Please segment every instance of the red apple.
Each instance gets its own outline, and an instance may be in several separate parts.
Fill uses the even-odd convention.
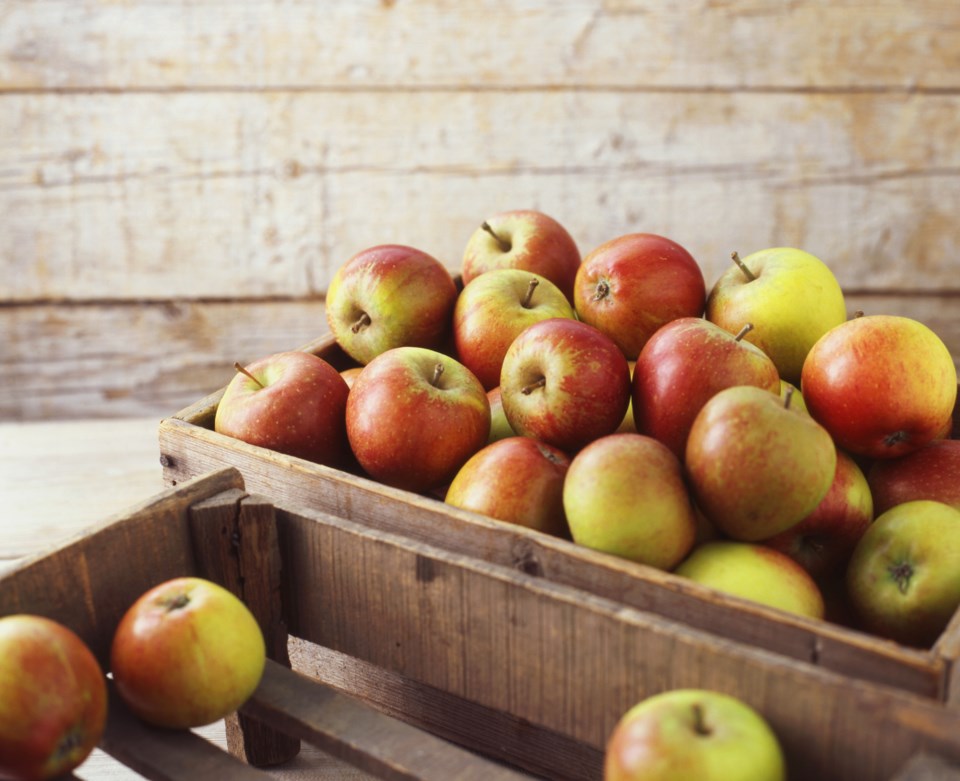
[[[457,300],[453,314],[453,330],[456,353],[459,360],[470,369],[488,390],[499,385],[502,361],[510,344],[523,329],[536,322],[554,317],[575,318],[574,310],[560,289],[546,278],[528,271],[516,269],[494,269],[477,277],[464,287]]]
[[[574,282],[581,260],[579,249],[567,230],[554,218],[535,210],[512,210],[495,214],[482,223],[470,237],[464,251],[461,270],[462,283],[466,285],[483,273],[497,268],[510,268],[526,270],[539,274],[554,283],[572,304]]]
[[[682,317],[698,317],[704,312],[706,292],[703,274],[695,259],[681,246],[670,239],[653,234],[635,233],[618,237],[599,246],[584,258],[577,275],[574,291],[574,303],[578,317],[611,337],[630,361],[636,359],[643,346],[656,330],[669,321]]]
[[[868,482],[874,498],[875,511],[879,514],[899,504],[913,500],[924,499],[942,502],[960,510],[960,440],[935,440],[912,452],[896,458],[873,462],[867,473]]]
[[[127,610],[116,629],[111,647],[111,668],[118,693],[133,713],[151,725],[179,729],[198,727],[218,721],[236,710],[248,699],[258,685],[264,669],[266,656],[264,639],[257,621],[243,602],[228,590],[210,581],[194,577],[182,577],[163,582],[140,596]]]
[[[482,385],[468,369],[450,356],[426,348],[398,347],[383,353],[372,360],[355,380],[347,401],[346,422],[349,442],[359,464],[374,479],[389,485],[424,493],[448,483],[468,458],[487,444],[491,420],[489,403]]]
[[[683,459],[688,435],[694,419],[704,404],[720,390],[739,385],[753,385],[775,393],[780,387],[780,379],[773,361],[757,347],[741,338],[749,324],[737,336],[702,318],[685,317],[674,320],[660,328],[647,342],[639,354],[633,374],[632,400],[637,431],[655,438],[667,445],[679,459]]]
[[[612,340],[594,327],[573,319],[554,318],[533,324],[520,333],[511,345],[504,359],[500,384],[503,408],[511,427],[520,435],[532,436],[573,454],[589,442],[616,430],[624,418],[630,395],[629,363]]]
[[[228,385],[217,407],[214,425],[216,432],[259,446],[326,465],[339,466],[346,462],[349,454],[344,417],[349,387],[337,370],[316,355],[299,351],[289,351],[265,357],[239,370]]]
[[[874,458],[891,458],[916,450],[942,434],[951,418],[957,398],[957,371],[949,351],[940,338],[924,324],[910,318],[886,315],[866,315],[849,320],[831,329],[814,344],[804,362],[801,377],[801,388],[809,413],[828,430],[840,447],[852,453]]]
[[[567,529],[562,500],[563,482],[570,463],[569,457],[558,449],[529,437],[512,436],[488,445],[473,455],[456,474],[449,487],[445,497],[445,503],[557,536],[566,536]]]
[[[450,320],[457,295],[456,285],[449,271],[436,259],[423,251],[403,245],[380,245],[363,250],[348,260],[337,270],[327,290],[325,306],[329,327],[341,348],[358,363],[365,364],[378,354],[397,346],[441,347],[449,336]]]
[[[83,763],[98,743],[103,732],[107,713],[106,678],[97,660],[81,638],[60,623],[37,615],[16,614],[0,618],[0,777],[16,779],[50,779],[63,776]]]
[[[870,489],[863,471],[848,454],[838,450],[835,475],[830,488],[825,496],[813,511],[797,524],[775,536],[764,541],[765,544],[790,556],[819,581],[835,578],[843,573],[854,549],[874,518],[874,507]]]

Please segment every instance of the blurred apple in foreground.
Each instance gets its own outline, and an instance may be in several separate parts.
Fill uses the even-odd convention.
[[[183,577],[163,582],[140,596],[126,611],[115,632],[110,653],[111,668],[118,693],[132,712],[149,724],[176,729],[193,728],[213,723],[235,711],[248,699],[258,685],[264,669],[266,656],[264,639],[257,621],[243,602],[228,590],[203,578]]]
[[[635,233],[621,236],[604,243],[585,256],[576,277],[573,302],[579,319],[598,328],[614,340],[628,359],[635,360],[643,346],[656,330],[669,321],[682,317],[698,317],[703,313],[706,294],[704,278],[700,267],[687,250],[669,238],[647,233]]]
[[[563,502],[573,540],[585,547],[609,553],[661,569],[671,569],[686,556],[694,544],[697,523],[678,459],[665,445],[649,437],[633,433],[621,433],[601,437],[585,447],[573,458],[563,489]]]
[[[751,386],[736,386],[719,392],[704,404],[694,421],[687,441],[685,463],[697,505],[719,530],[732,538],[745,541],[759,541],[783,532],[811,513],[827,493],[833,481],[836,467],[836,448],[827,431],[805,412],[794,409],[776,393]]]
[[[917,500],[898,505],[878,516],[859,542],[848,565],[847,584],[850,602],[866,630],[908,645],[929,647],[943,631],[960,604],[960,511],[940,502]]]
[[[572,305],[574,280],[581,262],[580,252],[573,238],[557,220],[539,211],[527,209],[500,212],[490,217],[477,228],[467,242],[462,260],[461,275],[464,286],[487,271],[500,268],[520,269],[536,273],[550,280],[561,290]]]
[[[346,464],[349,454],[346,436],[345,413],[349,387],[338,371],[320,357],[307,352],[289,351],[261,358],[245,368],[237,366],[238,372],[228,384],[216,410],[214,428],[218,433],[279,452],[332,466]]]
[[[451,316],[458,292],[451,273],[436,259],[423,251],[403,245],[378,245],[359,252],[339,267],[329,285],[325,302],[327,322],[339,346],[358,363],[365,364],[384,351],[399,346],[439,348],[449,335]]]
[[[675,320],[663,326],[650,338],[641,351],[633,371],[632,399],[637,432],[652,436],[667,445],[681,461],[685,458],[685,448],[690,429],[696,416],[705,403],[719,391],[733,386],[753,385],[775,393],[780,387],[780,379],[773,361],[758,348],[741,338],[750,328],[748,323],[736,336],[701,317],[688,317]]]
[[[960,440],[935,440],[919,449],[897,458],[873,462],[867,476],[878,514],[907,501],[924,499],[942,502],[960,510]]]
[[[786,781],[786,763],[779,740],[767,721],[756,711],[738,698],[712,690],[672,689],[646,698],[626,712],[617,724],[606,744],[603,781],[767,781]]]
[[[490,431],[490,406],[482,385],[468,369],[450,356],[426,348],[398,347],[383,353],[372,360],[354,381],[346,404],[346,424],[349,443],[360,466],[374,479],[389,485],[417,492],[424,492],[446,484],[469,458],[487,443]]]
[[[81,638],[62,624],[41,616],[17,614],[0,618],[0,777],[16,779],[51,779],[63,776],[83,763],[99,742],[105,726],[107,711],[106,679],[98,662]]]
[[[764,542],[768,546],[787,554],[801,565],[818,581],[843,574],[851,554],[873,519],[874,513],[872,496],[866,477],[855,461],[844,452],[838,451],[835,475],[830,489],[813,511],[797,524]]]
[[[457,357],[481,382],[487,390],[499,385],[502,362],[508,348],[519,333],[533,323],[554,317],[575,318],[574,310],[560,289],[546,278],[528,271],[516,269],[494,269],[478,277],[465,286],[458,298],[454,309],[452,326]]]
[[[510,425],[518,435],[532,436],[572,454],[591,441],[616,430],[624,418],[630,397],[630,376],[628,362],[614,342],[596,328],[574,319],[554,318],[533,324],[520,333],[511,345],[504,359],[500,384],[503,408]]]
[[[812,254],[796,248],[776,247],[755,252],[742,259],[734,252],[734,263],[718,279],[709,294],[706,305],[706,318],[733,333],[737,333],[744,323],[752,323],[754,328],[745,338],[755,344],[771,357],[782,379],[795,384],[799,383],[803,364],[808,352],[823,334],[846,319],[845,301],[840,284],[828,266]]]
[[[832,435],[838,446],[852,453],[874,458],[892,458],[915,450],[942,435],[951,419],[957,398],[957,371],[949,351],[940,338],[924,324],[910,318],[887,315],[867,315],[848,320],[825,334],[812,348],[803,366],[801,388],[808,410]]]
[[[480,513],[504,521],[510,522],[557,536],[567,536],[567,526],[564,514],[562,496],[564,479],[570,463],[569,457],[558,449],[529,437],[513,436],[490,444],[478,451],[463,465],[449,485],[445,498],[447,504]]]
[[[819,587],[808,573],[790,557],[765,545],[724,540],[715,540],[699,544],[675,570],[676,574],[726,593],[799,615],[819,619],[823,619],[825,607]]]

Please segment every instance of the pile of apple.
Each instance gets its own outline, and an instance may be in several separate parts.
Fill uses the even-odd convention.
[[[214,723],[238,709],[258,686],[265,666],[266,648],[259,624],[243,602],[221,586],[199,577],[182,577],[161,582],[134,600],[113,632],[109,663],[117,692],[130,710],[147,724],[170,729],[188,729]],[[78,635],[58,621],[32,614],[0,616],[0,778],[18,781],[38,781],[62,777],[82,764],[100,741],[107,721],[108,698],[106,677],[96,657]]]
[[[956,365],[939,336],[917,320],[880,313],[848,315],[841,285],[825,262],[800,249],[777,247],[738,257],[708,291],[701,268],[688,251],[670,238],[646,233],[620,235],[582,256],[567,230],[548,215],[529,210],[494,214],[467,240],[461,269],[462,288],[439,260],[413,247],[380,244],[360,252],[337,269],[325,306],[331,333],[356,366],[343,370],[308,352],[285,352],[237,369],[218,406],[214,429],[228,436],[359,474],[492,517],[572,539],[575,543],[679,574],[721,590],[798,614],[844,622],[904,643],[927,646],[939,635],[960,603],[960,441],[949,439],[957,396]]]

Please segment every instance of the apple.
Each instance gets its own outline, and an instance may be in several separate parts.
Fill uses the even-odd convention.
[[[627,410],[621,423],[614,433],[638,433],[636,426],[635,418],[633,412],[633,405],[632,400],[628,402]],[[632,383],[636,361],[628,361],[628,366]]]
[[[512,436],[489,444],[470,457],[452,480],[445,496],[447,504],[557,536],[568,536],[562,498],[564,479],[570,464],[570,458],[558,449],[529,437]]]
[[[929,647],[944,630],[960,604],[960,511],[943,503],[929,500],[915,500],[898,505],[879,515],[858,543],[847,568],[847,587],[852,607],[866,630],[907,645]]]
[[[516,337],[504,357],[500,384],[503,408],[508,421],[517,434],[536,438],[572,454],[591,441],[616,430],[624,418],[630,397],[630,379],[628,362],[614,342],[593,326],[573,319],[553,318],[530,325]]]
[[[779,374],[771,359],[757,347],[741,338],[752,326],[745,324],[742,332],[734,335],[701,317],[685,317],[674,320],[660,328],[647,342],[639,354],[633,374],[632,400],[637,431],[652,436],[667,445],[679,459],[683,459],[688,435],[694,419],[704,404],[721,389],[741,385],[753,385],[775,393],[780,387]]]
[[[364,367],[361,366],[352,366],[339,371],[341,376],[347,384],[348,388],[352,387],[354,381]]]
[[[781,377],[795,385],[799,383],[804,359],[811,348],[823,334],[846,319],[845,300],[839,283],[830,268],[817,257],[800,249],[776,247],[752,253],[742,260],[733,252],[734,264],[717,279],[706,301],[706,318],[735,334],[748,321],[755,327],[746,337],[771,357]]]
[[[705,281],[699,265],[686,249],[669,238],[649,233],[632,233],[615,238],[604,243],[585,256],[576,277],[574,292],[574,303],[578,318],[598,328],[614,340],[628,359],[635,360],[643,346],[656,330],[669,321],[686,316],[699,317],[704,311],[706,294]]]
[[[652,438],[634,433],[609,434],[590,443],[574,456],[563,485],[563,504],[573,541],[591,549],[605,552],[668,571],[681,561],[693,547],[697,530],[697,522],[679,460],[666,446]]]
[[[488,439],[488,444],[508,437],[516,436],[516,432],[512,429],[503,409],[500,385],[487,391],[487,396],[491,412],[491,420],[490,433]]]
[[[812,348],[803,366],[800,385],[809,413],[826,428],[840,447],[852,453],[873,458],[893,458],[917,449],[942,435],[951,420],[957,398],[957,371],[949,350],[938,336],[925,325],[911,318],[889,315],[865,315],[846,321],[830,330]]]
[[[127,609],[115,631],[110,652],[111,669],[118,693],[130,710],[144,721],[155,726],[184,729],[202,726],[218,721],[238,709],[251,695],[259,683],[265,666],[266,650],[260,627],[248,608],[237,596],[215,583],[198,577],[179,577],[158,584],[143,594]]]
[[[874,461],[868,471],[867,478],[874,500],[877,514],[882,513],[898,504],[913,500],[924,499],[942,502],[960,510],[960,440],[935,440],[912,452],[896,458]]]
[[[797,524],[775,536],[763,541],[767,545],[788,555],[802,566],[819,582],[841,576],[854,549],[874,518],[874,504],[866,476],[856,462],[846,453],[838,451],[835,475],[829,490],[813,511]]]
[[[235,364],[238,371],[227,386],[215,413],[214,427],[217,432],[265,448],[330,466],[339,466],[347,461],[349,450],[346,436],[345,413],[349,387],[338,371],[323,359],[308,352],[288,351],[261,358],[245,368]]]
[[[781,400],[778,393],[751,386],[734,386],[720,391],[704,404],[694,420],[688,437],[685,454],[687,472],[698,506],[721,532],[734,539],[753,542],[772,537],[798,523],[813,511],[827,493],[833,481],[836,468],[836,448],[828,432],[809,415]]]
[[[15,779],[51,779],[64,776],[84,762],[99,742],[105,726],[107,711],[106,678],[97,660],[82,639],[64,625],[44,617],[24,613],[0,617],[0,777]]]
[[[393,347],[404,346],[439,348],[449,336],[450,320],[458,293],[456,285],[449,271],[433,256],[410,246],[388,244],[371,247],[356,254],[339,267],[329,285],[325,302],[328,325],[337,342],[346,353],[360,364],[366,364],[375,356]]]
[[[458,297],[454,308],[452,325],[457,358],[474,373],[487,390],[499,385],[503,358],[510,344],[523,329],[536,322],[554,317],[575,318],[574,310],[560,289],[546,278],[528,271],[517,269],[494,269],[479,276],[466,285]]]
[[[500,212],[491,216],[481,224],[468,239],[462,259],[461,278],[465,286],[478,276],[493,269],[512,268],[534,272],[554,283],[572,304],[574,282],[581,260],[579,249],[568,231],[555,219],[539,211],[526,209]]]
[[[807,571],[786,554],[762,544],[725,540],[712,540],[697,545],[690,554],[675,570],[676,574],[720,591],[801,616],[819,619],[824,617],[825,606],[822,594],[817,584]]]
[[[694,689],[672,689],[647,697],[628,710],[617,723],[607,742],[604,758],[604,781],[770,781],[786,781],[787,771],[783,750],[776,734],[762,715],[738,698],[714,690]]]
[[[385,484],[421,493],[446,485],[469,458],[488,443],[491,421],[490,406],[483,386],[467,368],[450,356],[422,347],[398,347],[381,354],[372,360],[355,380],[347,401],[346,424],[349,443],[360,466],[368,475]]]

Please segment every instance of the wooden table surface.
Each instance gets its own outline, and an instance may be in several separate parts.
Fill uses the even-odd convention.
[[[20,423],[0,422],[0,492],[6,512],[0,528],[0,572],[7,570],[19,559],[63,543],[85,529],[163,490],[157,435],[158,418],[133,418],[123,419]],[[372,778],[305,744],[299,756],[283,767],[271,771],[275,777],[297,781],[302,779],[360,781]],[[75,774],[86,781],[139,779],[143,777],[96,750]],[[223,722],[218,723],[197,731],[222,747],[225,742]]]

